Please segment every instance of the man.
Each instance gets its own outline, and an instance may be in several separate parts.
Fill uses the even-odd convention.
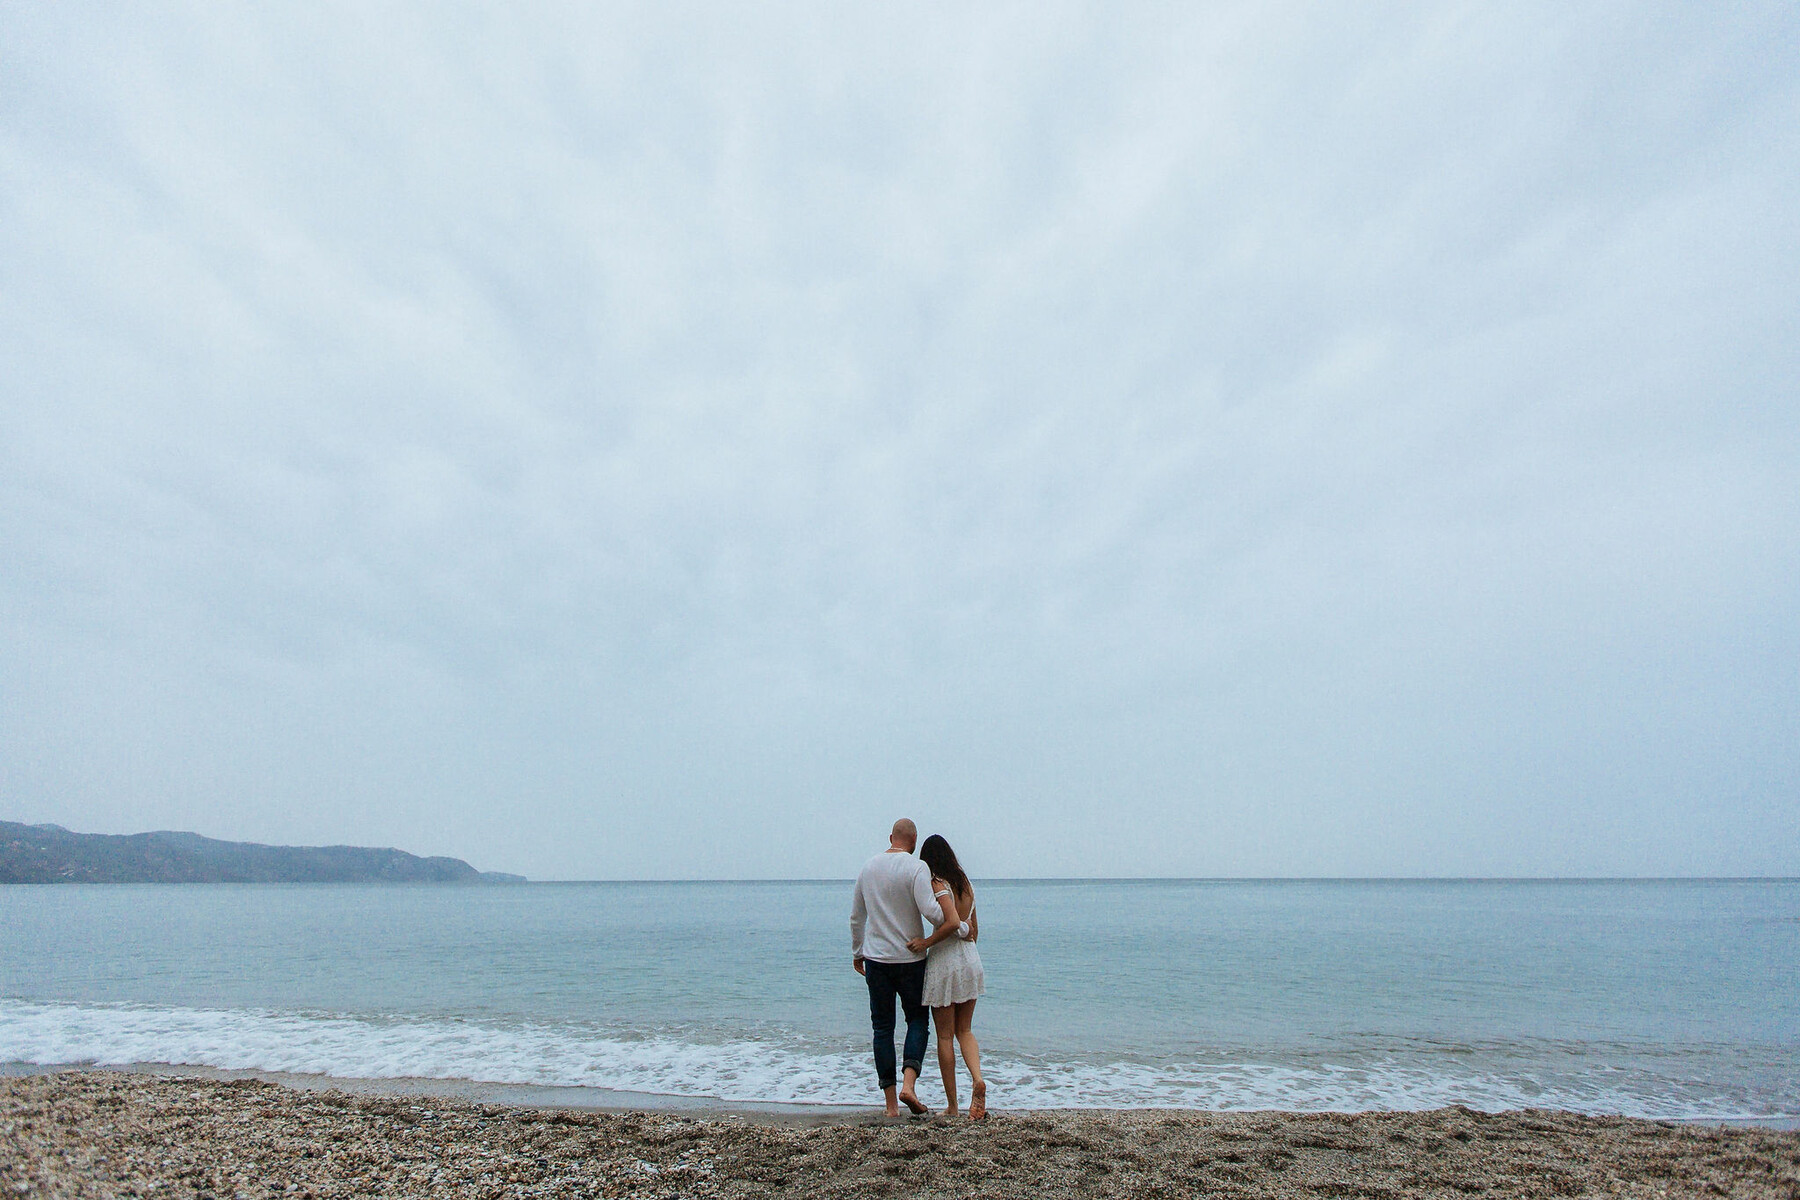
[[[869,992],[876,1068],[889,1117],[900,1115],[896,1095],[894,998],[898,996],[908,1026],[904,1044],[902,1085],[897,1096],[915,1115],[930,1111],[916,1096],[915,1084],[929,1043],[929,1012],[922,1000],[926,955],[909,949],[908,941],[923,935],[922,921],[942,922],[942,909],[932,894],[930,870],[913,853],[917,843],[916,825],[904,817],[893,824],[889,848],[866,863],[856,881],[850,922],[854,969],[865,978]]]

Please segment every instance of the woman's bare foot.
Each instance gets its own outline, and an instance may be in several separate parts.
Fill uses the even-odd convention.
[[[969,1108],[969,1119],[974,1120],[984,1119],[986,1115],[986,1089],[985,1080],[975,1080],[972,1086],[971,1102]]]
[[[911,1089],[899,1091],[898,1098],[914,1115],[929,1115],[930,1109],[918,1099]]]

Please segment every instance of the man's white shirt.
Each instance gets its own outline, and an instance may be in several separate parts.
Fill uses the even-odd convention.
[[[908,949],[907,941],[923,935],[923,919],[936,924],[943,920],[942,908],[932,894],[930,869],[912,853],[886,852],[872,857],[861,870],[856,882],[850,923],[854,956],[886,963],[918,962],[927,956]]]

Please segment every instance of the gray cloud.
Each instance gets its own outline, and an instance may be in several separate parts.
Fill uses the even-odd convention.
[[[1800,22],[1785,5],[1358,9],[1255,5],[1108,10],[939,6],[883,11],[540,7],[524,15],[334,8],[0,8],[0,772],[9,815],[100,830],[176,827],[257,840],[386,842],[540,876],[845,875],[898,810],[949,833],[983,874],[1800,872],[1800,473],[1797,338]]]

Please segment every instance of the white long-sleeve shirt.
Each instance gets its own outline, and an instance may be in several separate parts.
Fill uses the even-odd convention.
[[[856,880],[850,923],[854,956],[885,963],[908,963],[923,960],[927,955],[909,950],[907,941],[924,935],[922,921],[929,920],[935,925],[943,920],[942,908],[932,893],[930,869],[913,854],[895,851],[876,855],[865,864]]]

